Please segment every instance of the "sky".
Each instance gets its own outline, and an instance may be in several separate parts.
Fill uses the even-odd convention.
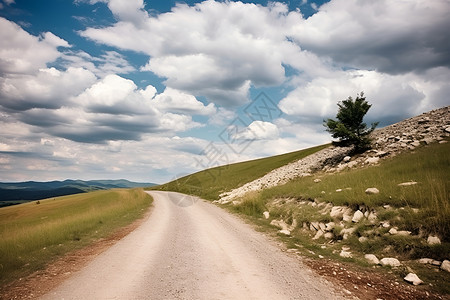
[[[0,0],[0,182],[78,179],[125,179],[142,182],[163,183],[180,176],[215,166],[294,151],[329,142],[332,137],[324,130],[323,119],[336,117],[338,102],[363,92],[371,106],[365,120],[368,124],[379,121],[382,127],[430,110],[450,105],[450,2],[446,0],[408,0],[396,1],[342,0],[320,1],[302,0],[280,1],[243,1],[65,0]]]

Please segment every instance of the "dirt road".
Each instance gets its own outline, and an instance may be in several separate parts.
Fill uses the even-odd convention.
[[[45,295],[42,299],[340,299],[340,293],[333,290],[332,284],[315,275],[294,256],[281,251],[274,241],[259,233],[236,217],[209,203],[182,194],[162,192],[149,192],[154,198],[154,209],[149,218],[137,229],[100,255],[54,290]]]

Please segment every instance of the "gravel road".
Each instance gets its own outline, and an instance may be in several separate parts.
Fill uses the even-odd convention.
[[[149,191],[154,198],[154,207],[150,216],[141,226],[90,262],[87,266],[54,289],[40,299],[340,299],[342,294],[331,283],[316,275],[299,261],[295,255],[283,252],[276,243],[235,216],[205,201],[181,194]]]

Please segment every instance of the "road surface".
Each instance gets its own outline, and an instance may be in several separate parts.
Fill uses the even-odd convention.
[[[281,251],[274,241],[262,234],[257,232],[238,218],[211,204],[182,194],[149,191],[154,198],[154,207],[150,216],[141,226],[90,262],[87,266],[65,281],[59,286],[42,297],[42,299],[339,299],[341,294],[335,291],[333,285],[313,273],[294,256]]]

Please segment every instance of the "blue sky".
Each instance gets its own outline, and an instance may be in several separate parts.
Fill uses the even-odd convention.
[[[363,91],[372,105],[366,121],[386,125],[423,112],[450,104],[450,43],[448,35],[450,6],[447,0],[425,1],[356,1],[340,0],[322,1],[300,0],[282,2],[260,1],[217,1],[65,0],[0,0],[0,181],[125,178],[130,180],[161,183],[179,176],[217,165],[283,153],[328,142],[331,138],[322,125],[323,119],[336,116],[337,102]]]

